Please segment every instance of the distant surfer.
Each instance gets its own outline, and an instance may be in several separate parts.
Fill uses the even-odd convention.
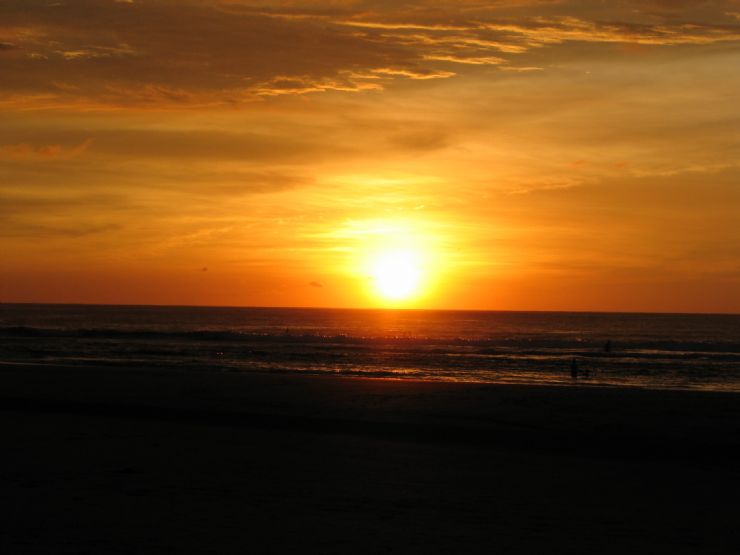
[[[574,380],[578,378],[579,370],[577,361],[575,357],[574,357],[571,362],[570,368],[571,372],[571,376]]]
[[[604,353],[611,353],[612,347],[612,345],[611,340],[607,340],[607,341],[604,345],[603,349]]]

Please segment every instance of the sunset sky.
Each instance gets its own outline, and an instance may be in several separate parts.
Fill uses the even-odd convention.
[[[740,0],[546,0],[452,1],[0,0],[0,301],[270,306],[401,307],[480,309],[740,312]],[[397,299],[378,290],[378,260],[410,260],[416,273],[413,294]]]

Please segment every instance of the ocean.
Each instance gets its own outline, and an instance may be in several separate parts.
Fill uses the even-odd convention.
[[[158,368],[215,372],[253,372],[327,374],[383,378],[480,382],[740,391],[740,315],[398,310],[123,306],[0,304],[0,362],[81,365],[100,367]],[[574,360],[578,376],[572,375]]]

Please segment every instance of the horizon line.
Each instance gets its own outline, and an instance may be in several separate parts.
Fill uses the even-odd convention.
[[[337,307],[315,306],[277,306],[255,305],[207,305],[127,303],[96,303],[74,302],[39,302],[31,301],[25,302],[7,301],[0,301],[0,305],[36,305],[69,306],[112,307],[173,308],[206,308],[229,309],[253,309],[304,310],[368,311],[414,311],[437,312],[488,312],[511,313],[590,314],[633,314],[656,315],[694,315],[717,316],[740,316],[740,312],[694,312],[672,311],[650,311],[588,310],[527,310],[505,309],[430,308],[408,307]]]

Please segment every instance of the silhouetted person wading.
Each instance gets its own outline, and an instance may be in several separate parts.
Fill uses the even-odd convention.
[[[575,357],[572,359],[571,366],[571,376],[574,380],[578,378],[579,370],[577,361]]]

